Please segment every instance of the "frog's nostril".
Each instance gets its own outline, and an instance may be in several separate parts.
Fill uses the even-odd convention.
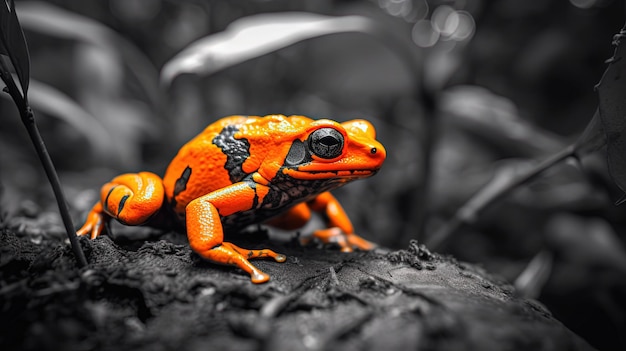
[[[369,158],[372,160],[378,160],[383,161],[386,157],[386,151],[384,147],[382,145],[370,144],[369,147]]]

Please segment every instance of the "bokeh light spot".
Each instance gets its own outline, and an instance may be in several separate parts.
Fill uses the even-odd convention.
[[[597,2],[597,0],[570,0],[570,3],[575,6],[582,9],[588,9],[594,6]]]
[[[431,47],[436,44],[440,37],[440,33],[433,28],[431,21],[427,20],[418,20],[415,24],[412,30],[412,40],[420,47],[425,47],[423,48]]]
[[[475,22],[472,16],[468,12],[464,11],[457,11],[456,16],[458,23],[454,32],[450,36],[452,40],[458,41],[462,41],[470,38],[473,36],[475,29]]]

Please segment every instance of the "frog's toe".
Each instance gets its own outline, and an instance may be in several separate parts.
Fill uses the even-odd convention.
[[[110,217],[103,213],[101,205],[98,202],[91,210],[87,216],[86,220],[82,227],[75,232],[79,236],[84,236],[89,234],[90,238],[94,239],[100,235],[103,231],[106,223]]]
[[[340,249],[341,252],[347,253],[352,252],[354,251],[352,247],[348,246],[342,246]]]
[[[90,222],[84,224],[80,229],[76,231],[76,235],[79,236],[84,236],[89,235],[90,239],[94,239],[100,235],[102,231],[102,225],[100,222],[96,223],[88,223]]]
[[[351,252],[355,249],[366,250],[373,250],[377,245],[353,233],[347,234],[337,227],[333,227],[325,229],[318,230],[313,233],[314,238],[325,244],[333,244],[338,246],[342,252]]]
[[[269,257],[273,259],[278,262],[283,262],[286,260],[286,256],[282,254],[279,254],[269,249],[256,249],[252,250],[239,247],[232,243],[225,242],[221,244],[226,246],[233,250],[237,252],[248,259],[265,258]]]
[[[87,224],[84,224],[80,229],[76,231],[76,235],[78,236],[82,236],[86,235],[86,234],[91,232],[91,228],[88,227]]]
[[[313,237],[318,240],[324,244],[333,244],[339,246],[342,252],[351,252],[352,248],[348,242],[345,234],[337,227],[333,227],[324,229],[317,230],[313,233]]]
[[[277,262],[281,263],[286,261],[286,255],[277,253],[272,250],[267,249],[263,249],[261,250],[250,250],[253,254],[249,254],[251,259],[252,258],[261,258],[270,257],[274,259]]]
[[[348,242],[352,247],[367,251],[372,250],[378,246],[374,243],[369,241],[355,234],[346,234],[346,239]]]
[[[269,275],[261,271],[257,271],[250,272],[250,277],[252,282],[256,284],[260,284],[269,281],[270,277]]]

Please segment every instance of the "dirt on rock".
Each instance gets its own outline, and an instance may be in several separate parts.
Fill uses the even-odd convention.
[[[239,243],[248,247],[268,247],[288,255],[286,263],[258,260],[254,263],[273,277],[269,283],[253,285],[246,274],[235,268],[211,264],[194,255],[181,235],[170,233],[161,238],[138,243],[115,242],[106,235],[95,240],[79,239],[89,261],[88,267],[78,269],[68,244],[60,239],[46,239],[35,243],[27,235],[5,229],[0,232],[0,349],[7,350],[378,350],[588,350],[592,348],[558,321],[539,303],[517,297],[513,288],[476,267],[428,251],[425,247],[412,242],[407,250],[343,253],[331,248],[306,247],[263,241]]]

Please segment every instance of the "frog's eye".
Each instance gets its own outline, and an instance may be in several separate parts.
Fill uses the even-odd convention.
[[[333,128],[322,128],[313,132],[309,137],[309,148],[314,155],[325,159],[332,159],[341,155],[344,143],[344,137],[340,132]]]

